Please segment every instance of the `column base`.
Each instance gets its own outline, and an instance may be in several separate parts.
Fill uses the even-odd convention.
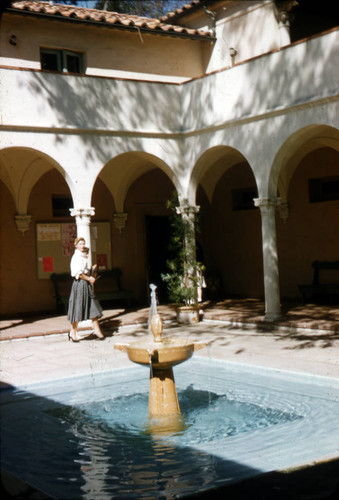
[[[280,320],[283,316],[282,317],[281,313],[266,313],[264,318],[263,321],[268,322],[272,322]]]

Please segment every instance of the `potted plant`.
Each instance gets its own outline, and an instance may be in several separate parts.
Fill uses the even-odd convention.
[[[180,206],[178,201],[177,194],[172,199],[167,202],[167,206],[172,212],[170,219],[170,223],[172,230],[169,250],[173,258],[167,261],[168,272],[161,275],[163,281],[167,284],[168,299],[175,304],[177,312],[177,318],[179,323],[194,323],[199,321],[198,289],[202,284],[204,268],[203,263],[196,261],[196,241],[195,237],[198,231],[197,210],[190,206],[186,199]]]

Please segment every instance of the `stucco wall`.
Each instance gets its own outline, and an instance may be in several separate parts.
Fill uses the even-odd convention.
[[[88,130],[97,130],[155,132],[172,132],[181,130],[180,87],[173,85],[127,81],[90,77],[86,77],[28,71],[20,71],[1,69],[2,98],[1,103],[3,124],[40,127],[77,128]]]
[[[339,30],[267,56],[264,56],[234,68],[180,86],[96,78],[59,75],[1,69],[2,99],[2,123],[8,125],[75,128],[100,130],[167,133],[186,132],[218,126],[257,116],[264,118],[267,112],[283,113],[288,108],[322,98],[335,96],[337,92],[337,78]]]
[[[265,56],[265,55],[235,67],[183,85],[183,113],[184,119],[183,128],[188,131],[221,125],[230,121],[235,122],[241,119],[257,116],[262,116],[268,112],[286,112],[286,108],[308,102],[319,98],[337,95],[338,83],[337,68],[339,64],[339,31],[336,30],[326,35],[317,37]]]
[[[280,30],[274,12],[274,7],[272,2],[241,2],[241,4],[247,4],[247,10],[245,5],[232,5],[217,10],[217,15],[216,31],[217,41],[215,45],[207,68],[207,72],[214,71],[255,57],[261,54],[280,48],[281,44],[280,35]],[[233,59],[230,55],[230,48],[236,49],[236,53]]]
[[[203,65],[203,61],[208,59],[211,48],[209,41],[192,40],[187,38],[172,38],[167,36],[139,33],[136,29],[132,32],[102,27],[94,27],[62,22],[55,20],[34,19],[30,17],[26,17],[11,15],[4,13],[2,20],[2,28],[0,38],[1,53],[0,58],[0,64],[8,66],[40,69],[40,48],[51,48],[72,50],[84,53],[85,73],[89,75],[116,77],[162,81],[171,81],[180,82],[196,76],[202,75],[206,69]],[[17,39],[17,46],[9,45],[9,39],[13,33]]]

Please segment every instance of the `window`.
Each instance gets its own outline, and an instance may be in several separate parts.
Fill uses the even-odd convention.
[[[80,74],[84,72],[83,55],[82,53],[65,50],[49,49],[40,49],[41,67],[42,70],[47,70]]]
[[[233,211],[254,209],[255,207],[254,202],[254,198],[257,198],[258,196],[256,188],[247,188],[241,189],[232,190],[232,207]]]
[[[339,200],[339,176],[335,176],[333,177],[329,177],[313,179],[309,179],[309,199],[310,203],[338,200]]]
[[[70,196],[60,195],[52,195],[52,209],[53,217],[70,217],[70,208],[73,208],[73,202],[71,197]]]

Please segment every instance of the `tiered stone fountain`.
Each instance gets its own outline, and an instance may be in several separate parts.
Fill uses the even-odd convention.
[[[207,342],[198,342],[172,337],[162,338],[162,329],[163,325],[162,320],[156,309],[156,304],[155,285],[150,285],[151,289],[151,305],[149,323],[149,329],[153,335],[153,339],[148,338],[133,342],[129,344],[120,343],[116,343],[114,347],[127,353],[130,360],[136,363],[150,367],[149,406],[149,418],[155,420],[157,429],[162,425],[171,431],[178,430],[183,424],[176,389],[173,371],[173,366],[177,365],[191,358],[194,352],[206,346]]]

